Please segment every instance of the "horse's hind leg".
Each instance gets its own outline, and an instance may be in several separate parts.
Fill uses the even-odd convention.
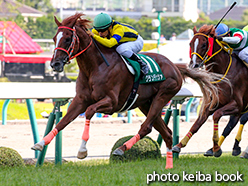
[[[173,168],[173,164],[172,147],[172,132],[165,122],[162,119],[159,114],[159,116],[155,119],[153,126],[161,135],[166,144],[167,148],[166,165],[165,169]],[[143,107],[139,107],[142,112],[146,115],[148,114],[149,108],[142,106]]]
[[[248,159],[248,145],[245,150],[241,155],[240,158],[243,158]]]
[[[140,129],[136,135],[120,147],[116,149],[113,153],[115,155],[123,155],[125,151],[130,149],[135,143],[151,132],[153,124],[157,118],[161,113],[161,111],[163,107],[168,101],[172,99],[172,98],[175,94],[171,93],[173,92],[172,90],[170,95],[170,93],[166,94],[163,93],[166,92],[161,90],[154,98],[149,109],[148,114],[147,112],[147,117],[143,124],[142,124]],[[167,144],[167,145],[171,150],[172,144],[172,139],[170,144]],[[168,153],[170,153],[172,158],[172,151]],[[163,135],[165,138],[165,140],[167,140],[165,136],[164,133]],[[172,135],[170,134],[171,135],[166,135],[168,136]]]

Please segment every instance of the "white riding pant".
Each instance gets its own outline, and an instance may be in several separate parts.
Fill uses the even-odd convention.
[[[124,56],[128,58],[129,58],[134,54],[132,53],[136,53],[136,54],[142,50],[144,41],[143,40],[143,39],[139,34],[138,37],[136,41],[132,41],[120,44],[116,49],[116,50],[119,54]]]
[[[248,63],[248,47],[245,47],[245,48],[241,50],[238,54],[239,58],[247,63]]]

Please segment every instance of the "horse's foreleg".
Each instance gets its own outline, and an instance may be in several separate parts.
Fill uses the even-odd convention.
[[[94,104],[88,107],[85,113],[86,120],[85,123],[84,131],[82,137],[82,142],[80,148],[79,147],[77,158],[80,159],[84,159],[86,156],[87,158],[87,151],[86,144],[89,138],[90,120],[96,112],[108,112],[112,111],[113,107],[112,108],[111,100],[109,97],[105,97],[105,98]]]
[[[208,111],[204,113],[201,117],[199,116],[184,138],[176,145],[172,148],[172,151],[176,153],[180,153],[181,149],[182,148],[186,146],[188,142],[195,133],[197,132],[207,119],[209,115],[209,112]]]
[[[37,143],[32,147],[30,148],[33,150],[37,150],[42,151],[44,146],[44,145],[48,145],[58,133],[59,132],[62,130],[72,121],[80,114],[85,111],[85,104],[78,104],[78,101],[74,98],[68,109],[68,111],[64,117],[61,120],[55,127],[55,128],[46,135],[41,141]]]
[[[85,124],[84,131],[82,137],[82,142],[80,148],[79,147],[77,158],[80,159],[85,159],[83,158],[87,157],[87,151],[86,144],[89,138],[89,132],[90,124],[90,120],[88,119],[86,119]]]
[[[213,117],[214,126],[213,137],[213,153],[215,157],[220,157],[222,153],[222,151],[220,147],[223,142],[225,138],[231,131],[236,125],[240,117],[241,116],[232,116],[229,121],[229,127],[226,127],[224,131],[223,130],[223,134],[219,139],[218,130],[218,125],[220,118],[224,115],[230,115],[238,113],[238,110],[237,105],[235,101],[233,101],[228,104],[220,108],[214,112]]]

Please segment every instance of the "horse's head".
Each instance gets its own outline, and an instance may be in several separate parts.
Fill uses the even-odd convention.
[[[76,57],[84,51],[79,52],[80,47],[79,44],[79,38],[76,32],[76,24],[79,23],[79,24],[83,22],[86,24],[90,21],[81,21],[80,23],[80,17],[84,14],[78,13],[74,15],[69,17],[62,21],[62,23],[58,21],[56,17],[54,17],[58,28],[57,32],[53,39],[55,43],[55,47],[53,57],[50,64],[54,71],[58,72],[62,72],[65,64],[69,63],[70,60]]]
[[[190,44],[190,56],[191,58],[189,66],[192,68],[199,68],[203,66],[206,62],[212,55],[213,45],[215,34],[215,30],[213,26],[203,25],[199,30],[199,32],[198,33],[195,26],[193,30],[194,32],[194,36],[191,41]]]

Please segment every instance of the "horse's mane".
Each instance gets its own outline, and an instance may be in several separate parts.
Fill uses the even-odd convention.
[[[82,13],[75,13],[75,15],[70,16],[66,18],[62,21],[62,25],[65,26],[73,27],[75,25],[82,27],[86,29],[90,28],[91,27],[90,24],[92,22],[86,19],[85,19],[81,17],[85,15]]]
[[[215,34],[215,29],[213,25],[203,25],[199,30],[200,33],[204,33],[205,34],[214,36]]]

